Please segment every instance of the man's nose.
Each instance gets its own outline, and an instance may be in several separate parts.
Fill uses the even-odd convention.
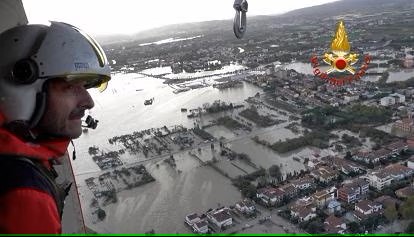
[[[86,109],[90,109],[94,107],[94,102],[91,96],[88,91],[84,88],[82,88],[82,92],[80,96],[79,95],[80,101],[80,106]]]

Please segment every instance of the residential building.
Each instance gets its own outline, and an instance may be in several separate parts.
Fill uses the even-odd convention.
[[[414,67],[414,56],[409,54],[406,54],[406,56],[403,61],[403,66],[406,68],[410,68]]]
[[[401,120],[399,120],[394,123],[393,124],[392,128],[398,132],[407,133],[409,134],[414,132],[414,121],[411,119],[413,118],[404,118]]]
[[[391,185],[392,180],[393,180],[391,176],[386,172],[383,171],[385,170],[376,170],[378,171],[373,171],[369,174],[367,175],[370,185],[378,190],[382,190],[385,187]]]
[[[396,104],[395,103],[395,99],[394,97],[386,96],[388,97],[384,97],[380,99],[380,104],[383,106],[387,106]]]
[[[414,195],[414,187],[411,185],[397,190],[396,189],[395,193],[397,197],[403,199],[407,199],[409,197]]]
[[[330,214],[332,214],[336,212],[341,210],[341,203],[335,200],[332,200],[332,201],[328,203],[327,208],[327,212]]]
[[[223,208],[221,209],[212,211],[207,213],[207,219],[221,229],[222,228],[232,225],[233,222],[228,208]]]
[[[202,220],[198,214],[196,213],[191,213],[185,217],[185,223],[186,223],[192,228],[195,233],[200,233],[204,234],[208,232],[208,224],[206,220]]]
[[[312,178],[307,176],[308,177],[305,177],[290,181],[290,182],[296,189],[305,190],[310,188],[314,183],[313,179]]]
[[[311,195],[311,197],[306,197],[300,198],[291,204],[289,205],[290,209],[298,209],[300,207],[314,207],[314,199]]]
[[[256,208],[252,201],[247,199],[244,200],[239,202],[235,204],[235,206],[237,210],[244,214],[249,215],[255,213],[256,209]]]
[[[391,94],[390,93],[389,97],[393,97],[395,99],[395,103],[397,104],[400,103],[404,103],[405,101],[405,96],[401,94],[395,93]]]
[[[365,219],[376,214],[379,214],[382,209],[382,204],[376,203],[370,200],[363,200],[355,204],[355,210],[354,214],[357,219],[360,220],[360,221]]]
[[[389,150],[391,153],[392,154],[398,154],[408,149],[408,144],[404,141],[400,140],[389,144],[385,146],[385,149]]]
[[[390,151],[384,148],[381,148],[381,149],[374,151],[359,151],[354,154],[353,159],[359,161],[361,161],[367,164],[376,164],[380,162],[380,160],[382,160],[386,159],[391,155]]]
[[[321,159],[310,159],[307,164],[307,166],[311,169],[315,169],[313,168],[319,167],[325,164]]]
[[[300,207],[291,210],[291,216],[293,217],[297,217],[299,221],[299,222],[303,222],[308,221],[316,217],[317,217],[316,212],[316,208],[306,207]]]
[[[322,166],[324,167],[320,167],[316,170],[313,170],[310,175],[317,181],[323,183],[327,184],[334,180],[338,177],[339,173],[338,171],[326,166]]]
[[[405,178],[413,176],[414,170],[408,167],[398,164],[393,164],[388,166],[384,169],[384,172],[388,173],[392,178],[395,181],[401,180]]]
[[[351,102],[359,100],[359,95],[345,95],[344,98],[344,104],[347,104]]]
[[[333,234],[345,234],[347,227],[345,220],[342,218],[335,217],[334,215],[330,215],[329,217],[325,219],[324,224],[324,228],[326,233]]]
[[[412,151],[414,150],[414,135],[413,137],[412,135],[408,137],[407,140],[408,149]]]
[[[337,157],[333,157],[328,164],[332,167],[335,167],[342,172],[347,175],[351,173],[358,173],[362,171],[363,169],[362,167],[354,162],[341,158]]]
[[[335,194],[337,190],[335,187],[331,187],[315,193],[310,196],[313,198],[315,205],[321,208],[324,208],[330,202],[334,200],[335,198]]]
[[[379,190],[381,190],[385,187],[390,185],[392,181],[396,181],[413,176],[414,170],[408,167],[398,164],[392,164],[380,170],[377,170],[373,171],[367,175],[367,177],[369,181],[371,186]]]
[[[373,202],[377,203],[382,204],[382,205],[385,209],[387,206],[391,206],[391,205],[395,206],[396,205],[400,205],[402,203],[401,201],[397,199],[387,195],[384,195],[379,197],[373,200],[375,201]]]
[[[196,213],[192,213],[190,214],[185,217],[185,221],[188,225],[192,226],[195,223],[200,221],[201,220],[198,214]]]
[[[414,156],[412,156],[408,159],[407,163],[407,167],[411,169],[414,169]]]
[[[285,191],[284,191],[279,188],[265,188],[258,190],[258,191],[256,195],[263,203],[264,204],[268,206],[273,206],[280,203],[283,199],[285,195]]]
[[[208,224],[206,220],[202,220],[202,221],[195,222],[192,227],[194,232],[196,233],[203,234],[209,233],[208,232]]]
[[[297,196],[298,192],[298,188],[297,190],[292,184],[287,184],[282,186],[281,185],[280,190],[284,191],[285,196],[289,198],[293,198]]]
[[[359,179],[355,179],[348,183],[344,183],[343,186],[338,189],[338,193],[337,195],[339,200],[340,200],[347,203],[353,203],[359,200],[363,197],[365,196],[369,189],[369,182],[366,181],[358,178]]]

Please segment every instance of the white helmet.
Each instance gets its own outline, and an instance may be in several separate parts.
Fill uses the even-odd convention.
[[[0,112],[5,118],[6,125],[22,126],[28,129],[33,128],[39,121],[43,115],[46,104],[46,92],[43,86],[48,79],[59,78],[69,81],[80,80],[87,82],[84,86],[88,89],[94,87],[104,90],[110,78],[110,69],[104,52],[95,40],[74,26],[59,22],[51,22],[51,26],[41,25],[27,25],[14,27],[0,34]]]

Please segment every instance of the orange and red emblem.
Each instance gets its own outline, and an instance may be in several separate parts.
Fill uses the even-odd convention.
[[[343,21],[339,21],[335,34],[331,43],[330,52],[325,53],[323,57],[323,61],[331,67],[326,72],[322,72],[319,68],[319,60],[317,56],[312,56],[311,61],[314,75],[319,77],[327,81],[331,84],[336,85],[342,85],[348,83],[355,80],[359,80],[365,73],[367,69],[371,59],[369,55],[364,55],[364,61],[362,65],[359,70],[355,70],[353,66],[358,60],[359,55],[350,51],[351,47],[348,40],[347,34],[345,29],[345,25]],[[335,72],[337,72],[347,74],[347,75],[339,77],[332,77],[328,75]]]

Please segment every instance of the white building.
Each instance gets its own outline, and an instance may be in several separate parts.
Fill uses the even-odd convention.
[[[308,207],[299,207],[292,210],[291,211],[291,216],[296,217],[298,218],[299,222],[305,222],[317,217],[316,212],[316,208]]]
[[[361,213],[365,215],[368,215],[377,212],[382,209],[382,205],[381,204],[377,204],[369,200],[363,200],[356,204],[355,205],[355,210],[360,212]]]
[[[239,202],[235,204],[236,209],[240,211],[242,213],[247,214],[251,214],[255,212],[256,208],[252,201],[246,199],[244,200]]]
[[[224,208],[219,210],[214,210],[208,213],[207,214],[207,218],[208,218],[210,222],[214,223],[217,227],[221,228],[232,225],[232,218],[229,212],[228,208]]]
[[[333,200],[327,205],[327,209],[328,213],[332,214],[336,212],[334,211],[340,211],[341,209],[341,203],[335,200]]]
[[[344,103],[347,104],[351,102],[356,101],[359,99],[359,95],[346,95],[348,96],[344,96]]]
[[[407,167],[413,169],[414,169],[414,156],[413,156],[409,158],[407,162]]]
[[[208,225],[207,221],[203,220],[202,221],[196,222],[194,223],[192,227],[194,232],[196,233],[205,234],[208,232]]]
[[[395,103],[404,103],[405,101],[405,96],[401,94],[395,93],[388,96],[396,98],[395,99]]]
[[[314,183],[313,179],[310,177],[304,177],[306,178],[295,179],[297,180],[292,180],[291,183],[296,189],[304,190],[310,188]]]
[[[199,233],[204,234],[208,232],[208,224],[206,220],[205,220],[200,219],[200,217],[197,213],[191,213],[185,217],[185,223],[187,223],[192,228],[195,233]]]
[[[199,216],[197,215],[199,214],[193,213],[190,214],[185,217],[185,221],[188,225],[192,226],[195,223],[200,221],[201,220]]]
[[[395,103],[395,98],[393,97],[384,97],[380,99],[380,104],[383,106],[387,106],[396,104]]]
[[[382,190],[384,187],[389,186],[392,182],[393,181],[397,181],[405,178],[410,177],[414,174],[414,170],[408,167],[398,164],[394,164],[386,167],[380,170],[374,171],[367,175],[368,180],[369,178],[370,185],[378,190]]]
[[[370,185],[378,190],[382,190],[385,187],[390,185],[393,179],[392,178],[390,175],[384,172],[378,171],[376,171],[371,173],[366,177],[368,177]]]

